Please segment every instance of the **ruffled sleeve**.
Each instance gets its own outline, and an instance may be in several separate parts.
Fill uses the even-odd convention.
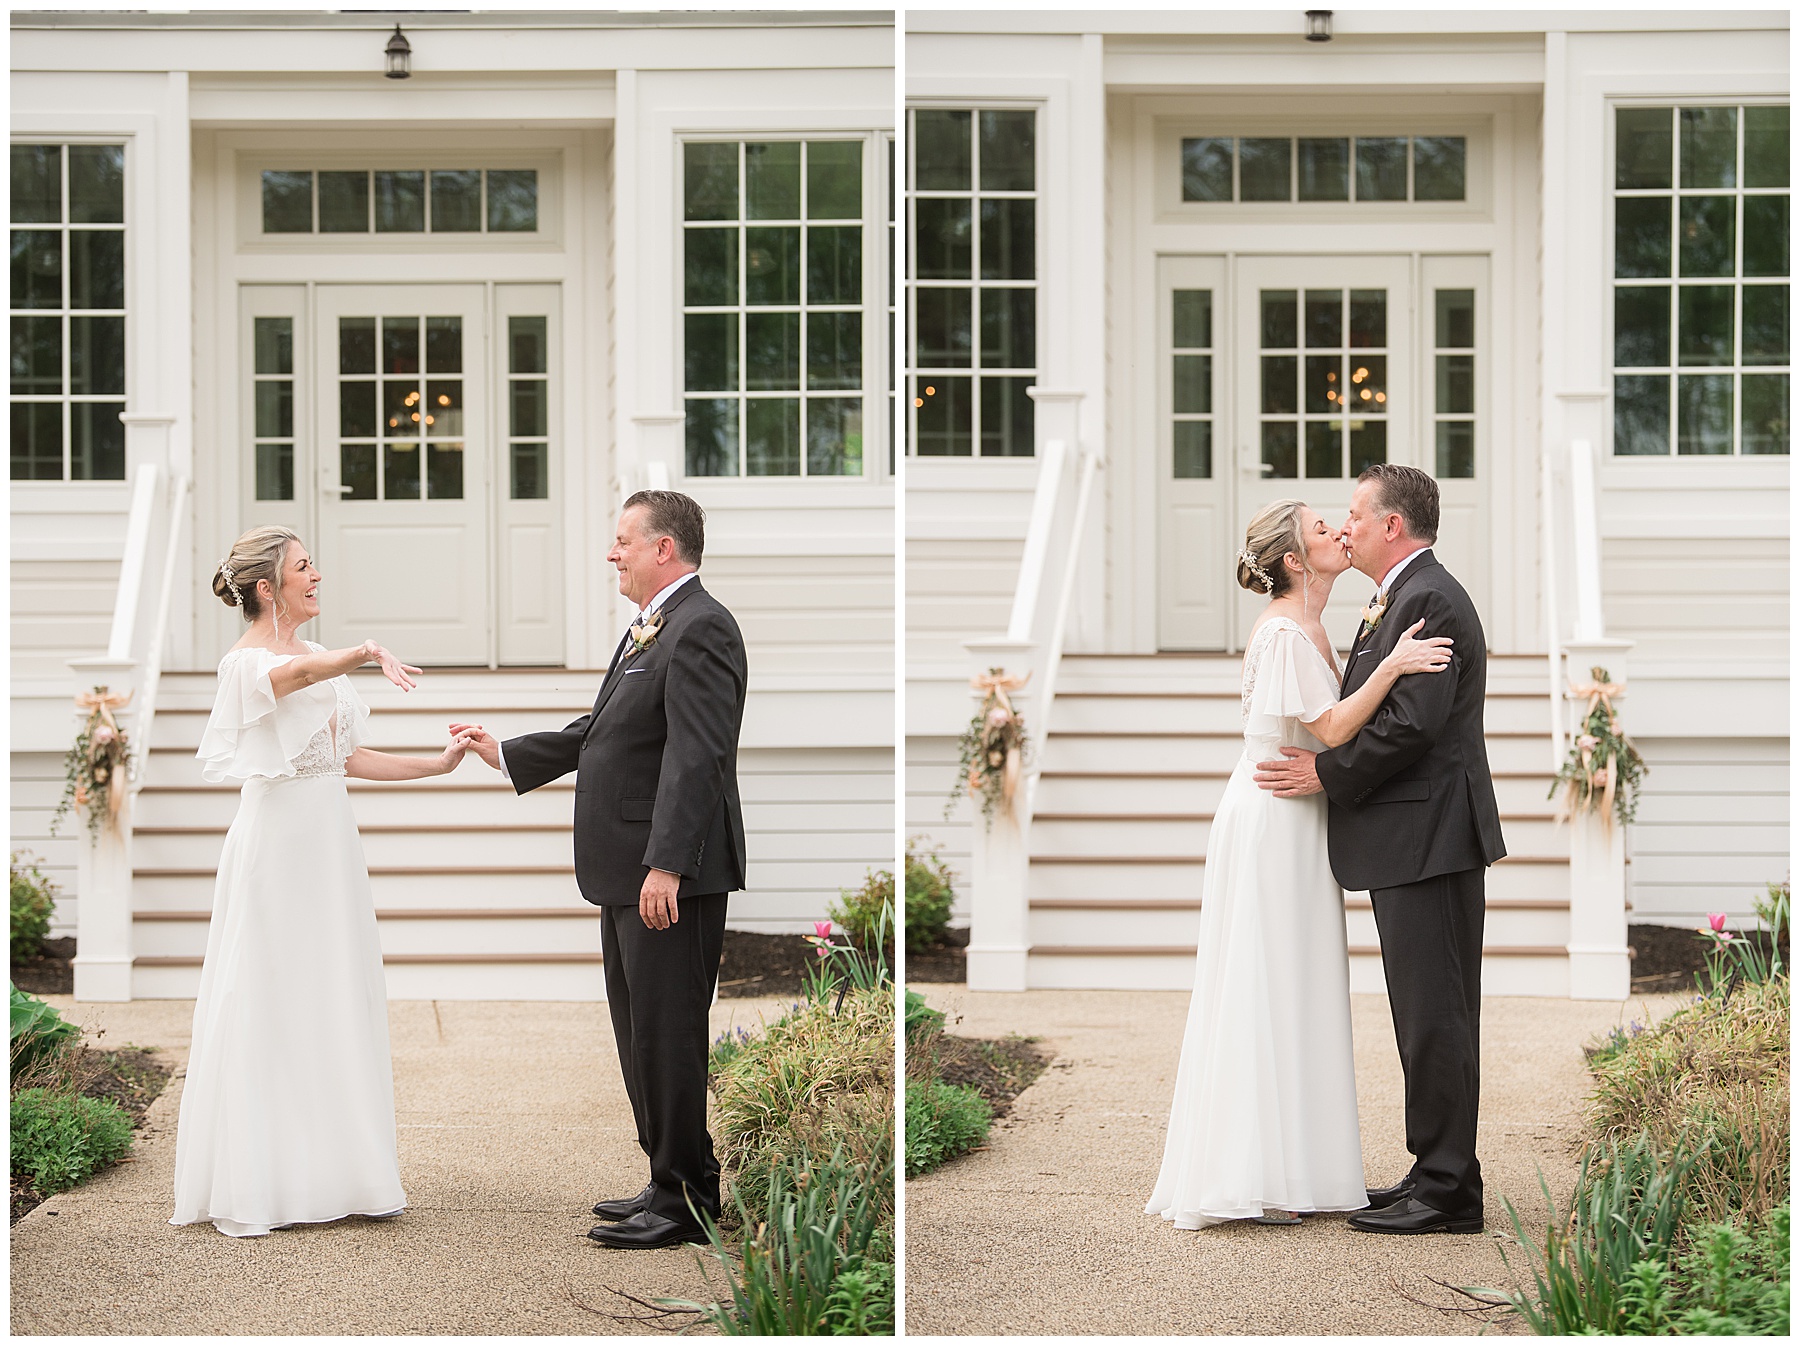
[[[294,774],[293,761],[334,715],[338,698],[329,682],[303,687],[278,699],[272,690],[272,670],[294,658],[250,646],[229,652],[219,665],[219,690],[197,754],[204,761],[203,776],[210,783],[259,777],[286,777]]]
[[[1260,736],[1280,735],[1282,719],[1293,719],[1305,723],[1315,720],[1338,701],[1338,685],[1330,669],[1302,631],[1284,623],[1268,639],[1259,660],[1244,732]]]
[[[346,721],[343,733],[343,744],[340,755],[346,758],[370,738],[369,724],[372,710],[357,691],[354,683],[345,675],[335,680],[341,684],[344,690],[346,704]],[[327,647],[308,641],[309,646],[316,652],[322,652]]]

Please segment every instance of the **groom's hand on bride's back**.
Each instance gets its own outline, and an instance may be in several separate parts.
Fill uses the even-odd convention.
[[[1319,793],[1323,788],[1317,773],[1314,752],[1294,747],[1280,747],[1283,760],[1261,762],[1253,779],[1260,788],[1272,791],[1277,797],[1288,798]]]
[[[452,723],[449,727],[452,734],[466,737],[469,749],[475,752],[490,767],[496,770],[500,769],[499,745],[497,740],[479,725]]]

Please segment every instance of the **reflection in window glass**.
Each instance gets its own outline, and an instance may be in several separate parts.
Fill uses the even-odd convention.
[[[1622,107],[1614,110],[1613,452],[1626,456],[1788,454],[1788,345],[1789,201],[1787,164],[1788,110],[1785,106]]]

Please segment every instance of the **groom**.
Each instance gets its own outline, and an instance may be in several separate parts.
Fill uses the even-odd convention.
[[[1402,677],[1355,739],[1321,754],[1283,747],[1284,761],[1260,763],[1256,783],[1283,798],[1325,791],[1329,802],[1328,839],[1333,872],[1345,889],[1371,891],[1390,1006],[1404,1075],[1406,1145],[1415,1163],[1395,1187],[1368,1191],[1369,1208],[1348,1217],[1352,1227],[1378,1233],[1482,1232],[1484,1202],[1476,1146],[1479,1093],[1479,1017],[1485,869],[1505,854],[1483,735],[1486,643],[1478,615],[1466,591],[1432,555],[1439,519],[1438,485],[1419,469],[1382,463],[1360,473],[1343,535],[1353,566],[1378,584],[1347,662],[1341,693],[1347,697],[1363,684],[1414,621],[1426,620],[1420,636],[1451,636],[1455,658],[1443,673]]]
[[[708,1016],[721,958],[728,892],[744,888],[747,848],[735,766],[748,677],[744,644],[732,614],[703,588],[697,575],[704,544],[704,514],[695,500],[673,491],[647,489],[626,500],[607,560],[619,570],[619,591],[640,609],[616,650],[591,712],[566,727],[496,742],[489,734],[472,733],[471,746],[522,794],[576,770],[574,850],[577,882],[586,900],[600,907],[605,981],[616,1043],[640,1145],[650,1161],[650,1183],[634,1197],[600,1201],[592,1210],[604,1220],[588,1237],[607,1247],[647,1249],[706,1239],[697,1217],[719,1215],[719,1166],[706,1128]]]

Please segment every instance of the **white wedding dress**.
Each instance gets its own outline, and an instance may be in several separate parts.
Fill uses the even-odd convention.
[[[369,711],[343,676],[275,698],[270,673],[293,657],[246,647],[228,653],[219,665],[219,692],[199,750],[207,781],[242,780],[241,802],[222,852],[178,1125],[174,1226],[209,1221],[231,1237],[257,1236],[283,1225],[397,1213],[406,1204],[398,1169],[385,981],[365,857],[347,795],[344,762],[365,736]]]
[[[1358,1124],[1350,1016],[1344,898],[1328,861],[1325,795],[1280,799],[1254,784],[1255,763],[1279,758],[1278,747],[1323,748],[1303,725],[1337,702],[1338,676],[1296,622],[1276,616],[1257,629],[1245,654],[1243,686],[1244,750],[1225,789],[1210,832],[1204,875],[1196,973],[1160,1175],[1146,1209],[1186,1230],[1260,1215],[1266,1210],[1347,1211],[1367,1205]]]

